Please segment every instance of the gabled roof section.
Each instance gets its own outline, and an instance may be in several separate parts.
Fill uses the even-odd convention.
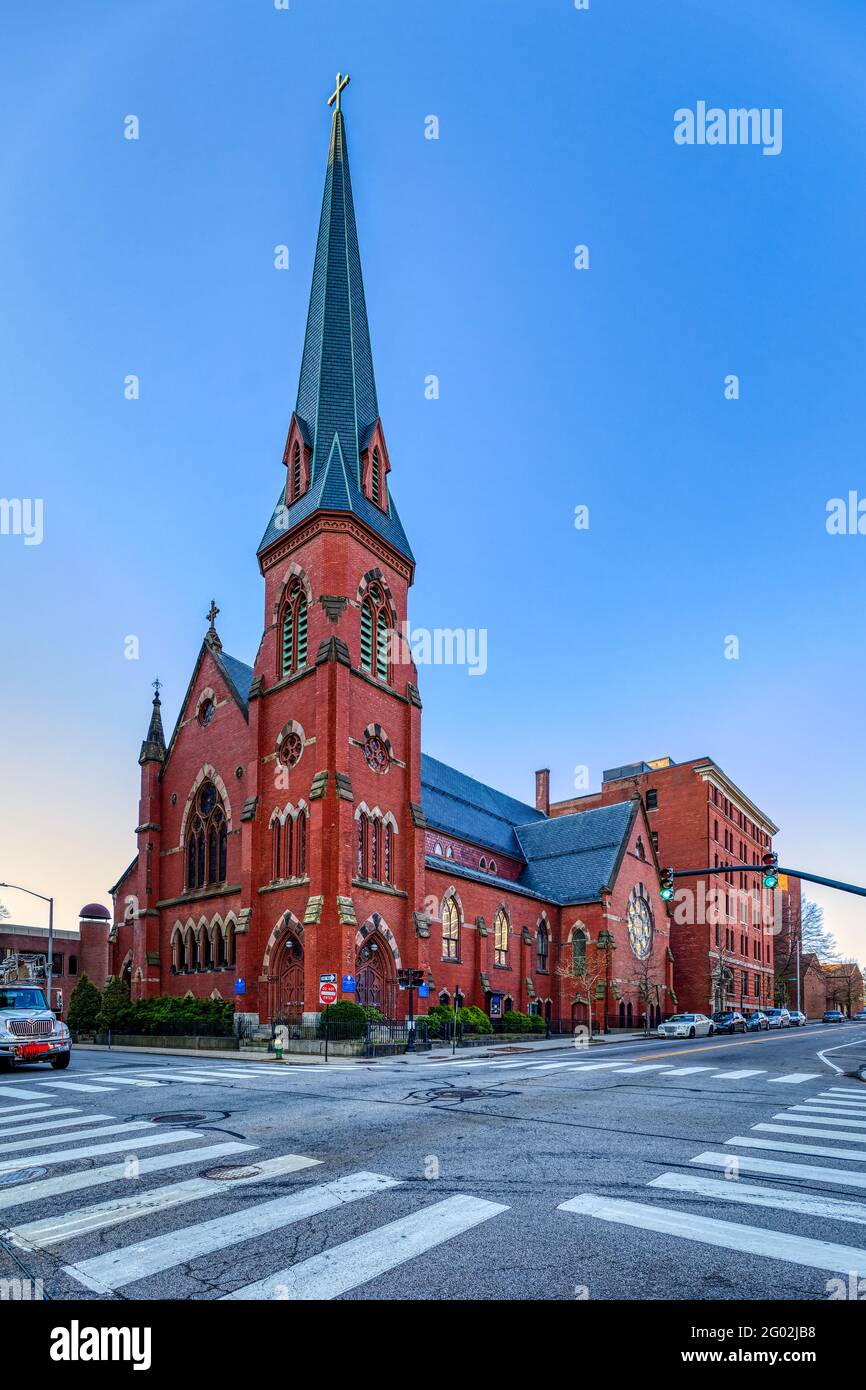
[[[412,562],[413,556],[389,492],[385,511],[365,497],[361,488],[361,455],[379,418],[379,412],[353,202],[343,111],[334,111],[327,168],[313,272],[306,331],[295,412],[301,432],[310,449],[310,483],[305,493],[288,507],[283,489],[260,545],[258,554],[317,510],[351,512]]]
[[[179,731],[181,720],[198,677],[205,654],[209,653],[226,682],[230,693],[241,710],[245,720],[249,718],[248,708],[249,694],[253,678],[253,668],[245,663],[229,655],[222,650],[220,645],[211,641],[206,637],[203,641],[186,691],[180,705],[176,722],[169,743],[165,759],[167,764]]]
[[[422,807],[428,827],[500,852],[521,860],[525,856],[515,834],[515,826],[536,820],[545,821],[543,813],[462,773],[427,755],[422,755],[421,777]]]
[[[639,808],[638,801],[628,801],[546,820],[541,823],[517,827],[515,832],[528,864],[519,881],[537,893],[559,904],[597,901],[602,887],[612,886]]]

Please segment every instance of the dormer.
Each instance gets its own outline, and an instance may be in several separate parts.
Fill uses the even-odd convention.
[[[389,510],[387,476],[390,471],[390,461],[381,425],[381,421],[377,419],[370,432],[367,441],[362,448],[360,456],[361,466],[361,488],[365,496],[385,513]]]
[[[293,412],[283,456],[283,463],[287,469],[287,476],[285,494],[285,505],[290,506],[306,492],[309,486],[312,450],[306,440],[299,417]]]

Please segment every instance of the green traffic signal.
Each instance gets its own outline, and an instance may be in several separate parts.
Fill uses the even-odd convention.
[[[763,878],[763,886],[768,889],[775,889],[778,884],[778,876],[775,871],[770,871],[766,872]]]
[[[660,896],[663,901],[668,901],[672,899],[674,894],[674,889],[672,885],[667,887],[667,886],[661,887]]]

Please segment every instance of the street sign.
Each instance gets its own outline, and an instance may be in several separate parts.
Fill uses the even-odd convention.
[[[234,989],[235,995],[244,995],[246,991],[245,979],[243,977],[239,977],[235,982]]]
[[[337,979],[337,974],[333,972],[320,974],[320,984],[325,983],[336,983]]]
[[[320,981],[319,998],[320,1003],[328,1006],[336,1002],[338,993],[336,984],[330,981],[324,980]]]
[[[354,976],[350,974],[342,976],[342,981],[341,988],[343,993],[356,993],[356,981]]]
[[[423,984],[418,987],[417,993],[419,999],[429,997],[430,993],[430,988],[428,984]]]

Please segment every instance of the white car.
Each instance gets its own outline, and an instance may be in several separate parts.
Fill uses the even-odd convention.
[[[660,1025],[657,1030],[657,1036],[664,1038],[694,1038],[698,1036],[712,1036],[714,1032],[714,1026],[710,1018],[702,1013],[686,1013],[674,1015]]]

